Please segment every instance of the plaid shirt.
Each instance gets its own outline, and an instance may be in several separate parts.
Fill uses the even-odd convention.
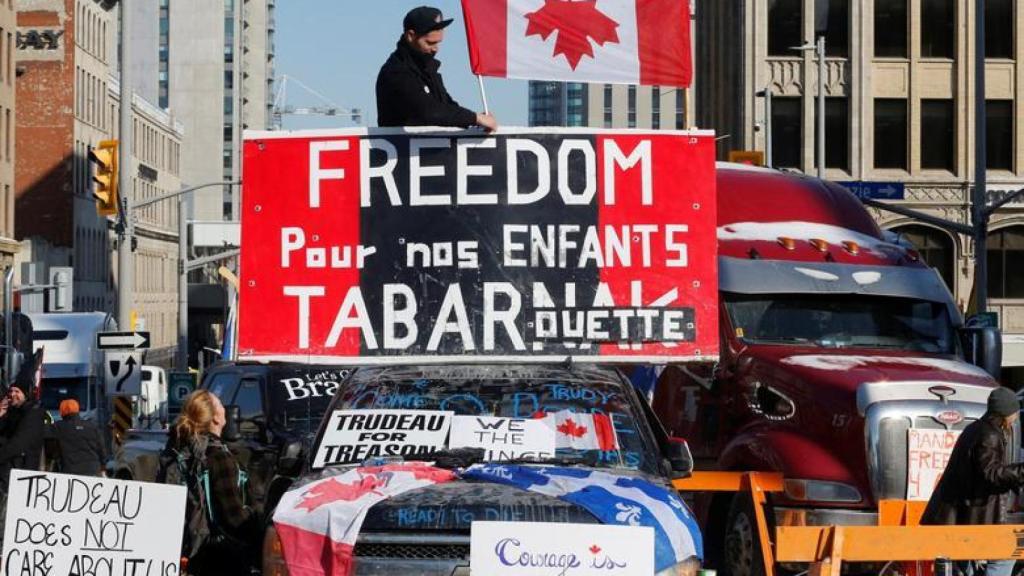
[[[235,458],[219,438],[211,435],[206,452],[206,461],[210,486],[210,497],[215,522],[230,531],[236,532],[253,517],[253,511],[245,505],[244,487],[239,484],[240,468]]]

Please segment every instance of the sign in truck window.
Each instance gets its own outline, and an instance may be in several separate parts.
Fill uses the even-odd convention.
[[[674,361],[715,358],[718,354],[715,177],[712,133],[593,131],[530,132],[513,130],[485,138],[474,132],[407,133],[399,130],[257,133],[246,138],[242,230],[242,278],[239,353],[249,358],[344,357],[411,363],[418,357],[577,357],[611,361]]]
[[[453,413],[444,411],[386,410],[361,411],[357,410],[340,410],[332,413],[327,425],[314,462],[314,467],[363,461],[370,458],[385,457],[403,457],[411,461],[417,456],[437,451],[445,447]]]
[[[19,470],[12,470],[10,477],[3,540],[2,572],[6,575],[123,575],[178,576],[185,509],[186,488],[179,486]]]

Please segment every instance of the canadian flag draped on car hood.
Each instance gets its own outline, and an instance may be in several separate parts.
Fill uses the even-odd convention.
[[[514,78],[576,82],[598,82],[685,87],[690,85],[692,77],[689,0],[462,0],[472,68],[477,75]]]
[[[366,513],[374,504],[394,496],[429,485],[455,480],[454,472],[415,462],[353,469],[342,474],[315,481],[286,492],[277,507],[273,520],[291,576],[346,576],[351,573],[353,549]]]

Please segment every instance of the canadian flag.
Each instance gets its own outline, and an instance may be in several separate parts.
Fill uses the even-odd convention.
[[[618,449],[617,437],[610,417],[604,414],[576,413],[566,410],[545,414],[545,421],[548,427],[554,430],[556,441],[556,449],[596,450],[611,451]]]
[[[351,573],[354,547],[366,513],[375,504],[388,498],[429,485],[446,482],[456,479],[453,472],[416,462],[359,468],[304,485],[285,493],[278,504],[273,519],[290,576],[346,576]]]
[[[473,73],[480,75],[541,80],[634,84],[688,87],[692,78],[689,0],[462,0]]]

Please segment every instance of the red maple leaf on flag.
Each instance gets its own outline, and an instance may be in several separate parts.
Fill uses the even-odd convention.
[[[573,71],[585,55],[593,57],[594,53],[591,40],[601,46],[608,42],[619,43],[617,31],[619,24],[596,8],[597,0],[545,0],[544,4],[539,10],[525,15],[529,22],[525,36],[538,35],[545,41],[553,33],[557,31],[557,38],[552,56],[564,55]]]
[[[578,424],[573,419],[566,419],[563,423],[557,426],[557,431],[568,436],[579,438],[588,432],[586,427]]]
[[[303,495],[303,500],[297,505],[296,509],[305,508],[309,513],[324,505],[339,501],[354,501],[369,493],[379,493],[376,489],[386,485],[386,480],[375,475],[367,475],[349,484],[340,483],[334,478],[316,485]]]

